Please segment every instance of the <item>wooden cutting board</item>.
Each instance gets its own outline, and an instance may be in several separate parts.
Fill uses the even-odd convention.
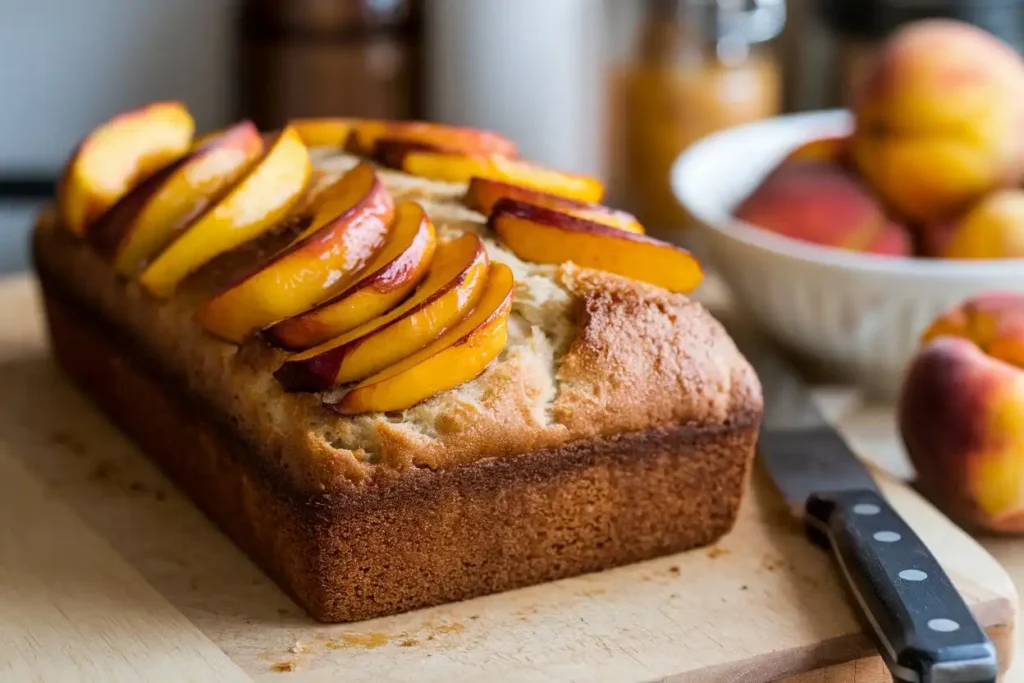
[[[827,555],[805,542],[801,530],[758,475],[735,530],[716,546],[602,573],[354,625],[324,626],[311,621],[224,537],[62,377],[48,355],[33,283],[22,278],[0,281],[0,549],[0,681],[278,681],[285,683],[329,681],[584,681],[588,682],[693,681],[763,682],[790,676],[789,683],[870,683],[887,679],[837,582]],[[935,551],[1006,657],[1017,612],[1017,597],[1009,577],[985,551],[906,487],[886,481],[886,493]]]

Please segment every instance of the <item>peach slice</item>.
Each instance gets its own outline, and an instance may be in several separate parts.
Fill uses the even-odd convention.
[[[230,191],[201,215],[164,251],[141,274],[140,283],[153,295],[163,298],[169,297],[180,281],[213,258],[258,237],[274,227],[301,197],[310,174],[309,152],[294,130],[286,127],[267,147],[268,151]]]
[[[401,158],[401,165],[398,169],[410,174],[441,181],[468,183],[472,178],[477,177],[517,184],[562,197],[585,202],[599,202],[604,194],[604,185],[596,178],[556,171],[525,161],[498,156],[482,156],[436,151],[409,149]]]
[[[368,378],[348,392],[339,402],[329,406],[343,414],[404,410],[427,398],[471,380],[483,372],[489,363],[499,355],[506,345],[508,319],[511,308],[514,283],[512,271],[506,265],[498,263],[491,267],[478,304],[474,310],[454,327],[428,346],[402,361]]]
[[[697,259],[688,251],[646,236],[626,232],[549,209],[509,199],[502,199],[495,205],[488,224],[516,255],[528,261],[557,264],[570,261],[582,266],[602,270],[657,285],[674,292],[690,292],[702,282],[703,272]]]
[[[290,357],[274,375],[288,390],[321,391],[335,385],[360,380],[400,361],[426,346],[463,318],[476,303],[483,288],[489,261],[482,242],[475,234],[470,233],[438,246],[432,267],[423,283],[408,301],[390,312],[330,341]]]
[[[363,121],[357,118],[332,117],[292,119],[289,123],[296,131],[307,147],[343,147],[354,127]]]
[[[206,330],[225,340],[238,343],[253,332],[267,325],[305,311],[319,302],[349,287],[384,241],[394,212],[393,201],[371,166],[363,162],[344,175],[327,192],[310,228],[283,250],[210,300],[197,311],[197,318]]]
[[[401,169],[406,155],[412,152],[426,152],[462,154],[460,151],[424,142],[413,142],[395,139],[383,138],[378,140],[369,156],[380,165],[388,168]]]
[[[142,179],[187,151],[194,132],[193,118],[183,104],[176,102],[160,102],[116,116],[92,131],[78,146],[63,173],[58,190],[58,200],[62,221],[66,228],[76,235],[84,235],[89,224]]]
[[[468,154],[497,155],[513,157],[517,154],[515,143],[501,135],[491,131],[466,127],[459,127],[431,122],[413,121],[381,121],[364,120],[355,122],[345,148],[350,152],[366,156],[373,156],[380,140],[400,141]]]
[[[386,244],[364,269],[365,276],[346,290],[305,313],[278,323],[264,331],[264,337],[273,345],[292,350],[302,350],[322,343],[351,330],[385,313],[404,299],[425,276],[435,253],[436,241],[434,226],[421,206],[413,202],[403,202],[396,208],[395,219]]]
[[[468,208],[489,216],[497,202],[504,198],[512,199],[561,212],[629,232],[644,234],[644,229],[635,216],[626,212],[617,210],[598,204],[582,202],[539,191],[529,187],[483,178],[472,178],[463,202]]]
[[[115,269],[123,275],[132,277],[138,274],[141,268],[172,241],[176,235],[247,171],[263,150],[262,138],[252,122],[242,122],[149,177],[160,180],[158,186],[152,187],[148,179],[128,193],[119,203],[136,204],[136,211],[124,220],[118,218],[119,211],[112,210],[100,217],[90,229],[88,235],[114,262]],[[146,194],[142,199],[133,198],[132,194]]]

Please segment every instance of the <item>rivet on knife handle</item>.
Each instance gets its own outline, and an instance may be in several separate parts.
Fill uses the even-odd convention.
[[[994,647],[935,558],[920,539],[880,495],[870,489],[813,494],[807,502],[805,519],[811,539],[832,550],[849,587],[876,637],[880,651],[893,674],[901,680],[924,683],[995,683],[998,669]]]

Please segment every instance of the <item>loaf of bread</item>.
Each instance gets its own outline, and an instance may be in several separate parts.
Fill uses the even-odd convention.
[[[611,567],[709,543],[732,527],[746,485],[762,410],[760,387],[753,371],[716,320],[688,297],[618,276],[574,266],[527,264],[505,249],[488,232],[485,219],[457,202],[465,187],[382,170],[378,173],[396,200],[415,199],[427,210],[442,241],[472,230],[482,237],[491,260],[508,264],[517,278],[506,348],[479,377],[400,412],[342,416],[323,407],[333,395],[285,392],[272,373],[288,355],[255,337],[237,347],[210,336],[193,319],[199,304],[295,236],[290,225],[214,260],[183,282],[174,296],[161,302],[115,272],[93,249],[61,228],[52,209],[39,216],[33,246],[56,357],[68,373],[219,525],[317,619],[334,622],[364,619]],[[329,183],[357,161],[352,157],[320,149],[314,153],[320,183]]]

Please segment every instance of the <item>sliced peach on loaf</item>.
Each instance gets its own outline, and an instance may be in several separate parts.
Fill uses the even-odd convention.
[[[197,313],[197,320],[211,333],[225,340],[238,343],[253,332],[275,322],[302,312],[351,285],[363,268],[384,242],[394,211],[393,201],[371,166],[363,162],[344,175],[326,193],[310,228],[283,250],[203,305]]]
[[[604,196],[604,185],[596,178],[552,170],[529,162],[495,155],[487,156],[425,150],[409,149],[401,158],[401,164],[395,168],[409,174],[442,181],[467,183],[476,177],[506,182],[528,187],[558,196],[585,202],[599,202]]]
[[[332,340],[290,357],[274,375],[288,390],[321,391],[336,385],[361,380],[398,362],[428,345],[465,316],[475,305],[483,288],[489,263],[485,249],[479,237],[470,233],[450,242],[439,245],[428,276],[410,299],[392,311]]]
[[[522,259],[533,262],[558,264],[571,261],[578,265],[605,271],[653,284],[675,292],[689,293],[702,282],[703,272],[697,259],[688,251],[646,236],[627,232],[545,208],[509,199],[502,199],[495,206],[488,223],[504,244]]]
[[[467,208],[489,216],[497,202],[504,198],[512,199],[558,211],[625,231],[642,234],[646,231],[633,214],[607,207],[599,204],[577,201],[544,192],[528,187],[486,178],[472,178],[463,201]]]
[[[305,349],[327,341],[353,329],[383,314],[401,302],[425,276],[435,253],[436,239],[434,226],[421,206],[413,202],[403,202],[396,208],[394,221],[385,244],[360,274],[360,280],[339,294],[306,312],[280,322],[263,331],[264,337],[274,345],[291,350]]]
[[[164,298],[169,297],[180,281],[215,257],[258,237],[274,227],[302,196],[310,174],[309,152],[293,129],[285,128],[267,147],[267,152],[236,185],[185,229],[183,233],[144,270],[139,281],[153,295]]]
[[[339,117],[319,117],[315,118],[300,118],[289,121],[289,125],[293,127],[307,147],[343,147],[354,127],[362,119]]]
[[[378,164],[387,168],[398,169],[402,168],[406,155],[415,152],[425,152],[463,154],[459,151],[424,142],[414,142],[385,138],[377,141],[372,151],[368,156]]]
[[[106,214],[98,219],[87,235],[113,260],[116,270],[126,276],[135,276],[145,264],[169,244],[177,234],[245,173],[262,152],[263,144],[258,129],[250,122],[243,122],[233,127],[150,177],[159,179],[159,187],[147,188],[149,178],[128,194],[135,194],[137,190],[148,193],[129,220],[105,220]]]
[[[141,213],[161,191],[169,179],[177,173],[189,159],[189,154],[172,161],[149,175],[130,189],[106,210],[93,220],[84,236],[89,243],[107,258],[113,259],[122,243]]]
[[[368,156],[374,155],[381,140],[400,141],[468,154],[495,155],[514,157],[517,153],[515,143],[495,132],[481,129],[453,126],[431,122],[415,121],[382,121],[362,120],[354,123],[349,139],[346,143],[346,149],[353,153]]]
[[[62,223],[75,235],[84,235],[88,225],[142,179],[187,151],[194,132],[194,121],[184,105],[176,102],[161,102],[118,115],[92,131],[78,146],[63,173],[58,190],[58,201]]]
[[[511,308],[514,285],[513,273],[506,265],[498,263],[491,266],[479,302],[471,313],[430,345],[402,361],[368,378],[344,395],[341,400],[330,407],[343,414],[404,410],[436,394],[474,379],[501,353],[507,343],[507,324]]]

